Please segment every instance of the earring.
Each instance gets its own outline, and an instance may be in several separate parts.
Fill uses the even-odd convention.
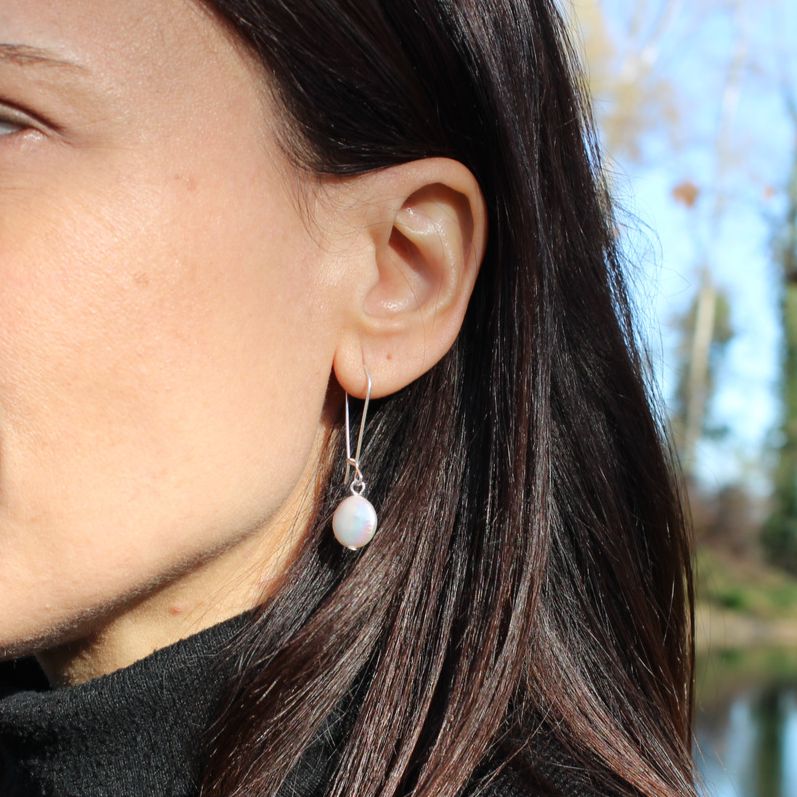
[[[351,495],[345,498],[337,507],[332,518],[332,524],[335,537],[342,545],[351,550],[356,550],[370,542],[375,532],[377,524],[377,514],[372,504],[362,494],[366,486],[359,466],[359,459],[363,432],[371,390],[371,378],[366,368],[365,370],[368,382],[366,395],[358,437],[355,457],[351,458],[349,420],[348,392],[345,401],[346,445],[346,472],[344,483],[348,481],[350,464],[354,467],[355,476],[350,485]]]

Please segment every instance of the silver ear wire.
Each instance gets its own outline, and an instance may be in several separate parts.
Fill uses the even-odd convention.
[[[348,482],[350,465],[354,467],[355,471],[355,478],[350,487],[352,493],[362,494],[365,486],[359,466],[359,460],[364,429],[370,397],[372,383],[370,375],[366,369],[364,369],[367,377],[367,392],[361,419],[356,450],[354,459],[351,457],[349,412],[348,393],[345,394],[345,427],[347,456],[346,461],[346,469],[344,482]],[[355,485],[360,489],[355,491]]]
[[[368,370],[364,367],[367,379],[367,391],[361,419],[355,456],[351,456],[348,392],[345,396],[346,469],[344,483],[348,482],[350,466],[354,468],[355,476],[350,485],[351,494],[338,505],[332,517],[333,532],[337,540],[348,549],[357,550],[371,541],[377,526],[377,516],[374,507],[362,494],[366,487],[359,461],[365,424],[371,391],[372,381]]]

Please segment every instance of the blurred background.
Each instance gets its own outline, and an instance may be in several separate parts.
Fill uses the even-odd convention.
[[[587,70],[596,118],[620,216],[638,314],[684,469],[697,540],[697,714],[695,755],[704,783],[703,794],[712,797],[797,797],[797,0],[572,0],[567,6]]]

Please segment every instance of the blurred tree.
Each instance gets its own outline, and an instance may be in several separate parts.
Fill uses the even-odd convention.
[[[727,435],[729,427],[710,422],[710,403],[717,388],[720,366],[733,332],[729,296],[714,282],[712,265],[716,257],[715,243],[719,236],[727,207],[728,177],[735,165],[736,159],[732,143],[742,78],[748,59],[748,16],[741,14],[741,0],[734,0],[728,8],[736,22],[737,33],[724,74],[722,90],[719,100],[719,115],[712,148],[713,172],[702,189],[690,179],[679,182],[672,190],[673,198],[695,213],[700,196],[707,194],[711,200],[706,208],[702,226],[697,218],[692,225],[696,239],[699,267],[696,293],[684,314],[676,320],[679,343],[676,352],[676,385],[672,411],[673,431],[687,478],[693,477],[697,445],[700,439],[708,437],[716,439]]]
[[[581,34],[596,118],[608,159],[641,165],[648,153],[642,142],[658,141],[656,160],[660,162],[662,151],[672,153],[680,150],[684,134],[682,123],[690,119],[687,87],[674,83],[667,59],[700,31],[707,16],[719,9],[718,0],[701,0],[688,4],[680,0],[641,0],[632,4],[620,4],[607,0],[573,0],[578,30]],[[673,433],[687,481],[693,477],[697,444],[703,437],[719,438],[728,434],[729,428],[711,421],[709,410],[720,379],[722,361],[733,332],[729,297],[713,280],[714,246],[725,216],[729,174],[737,167],[738,157],[732,146],[740,84],[748,61],[748,15],[742,13],[742,0],[726,0],[721,12],[734,22],[735,37],[723,75],[716,128],[712,131],[712,172],[698,182],[693,176],[680,179],[671,190],[672,198],[691,213],[687,230],[695,240],[697,281],[694,294],[685,310],[673,318],[678,343],[675,353],[676,384],[670,407]]]
[[[757,560],[761,557],[760,535],[761,521],[761,500],[749,492],[743,482],[727,484],[717,489],[713,486],[704,484],[694,479],[688,479],[686,483],[691,518],[696,540],[701,544],[711,545],[739,557]]]
[[[721,488],[715,495],[714,515],[709,534],[708,541],[720,543],[723,548],[738,556],[752,558],[758,555],[759,527],[754,516],[753,499],[742,484],[728,484]]]
[[[608,13],[606,0],[573,0],[573,10],[578,21],[577,31],[581,34],[592,99],[604,150],[613,158],[639,162],[644,156],[642,144],[647,134],[665,135],[672,147],[678,138],[682,104],[676,87],[663,70],[658,69],[663,43],[683,4],[682,0],[641,0]]]
[[[797,574],[797,99],[791,96],[786,100],[795,133],[792,164],[789,176],[785,215],[774,237],[775,260],[780,266],[781,371],[779,381],[780,397],[780,435],[773,477],[772,510],[765,523],[762,541],[771,562]]]
[[[682,464],[688,476],[692,475],[695,445],[700,437],[720,438],[730,432],[727,426],[712,422],[708,407],[717,385],[717,379],[728,344],[732,340],[731,310],[727,293],[713,285],[710,268],[703,268],[702,283],[684,312],[675,316],[673,322],[677,332],[678,342],[675,354],[676,382],[671,405],[671,419],[675,443],[680,453]]]

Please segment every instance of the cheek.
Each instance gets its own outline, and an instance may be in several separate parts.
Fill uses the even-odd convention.
[[[67,613],[120,594],[239,535],[278,508],[304,465],[321,408],[332,352],[317,346],[325,324],[313,295],[312,255],[300,226],[282,202],[255,202],[220,181],[211,184],[182,173],[132,184],[121,181],[78,183],[35,204],[21,195],[0,198],[0,487],[0,532],[5,564],[0,564],[0,590],[30,608],[34,589],[41,604]]]

